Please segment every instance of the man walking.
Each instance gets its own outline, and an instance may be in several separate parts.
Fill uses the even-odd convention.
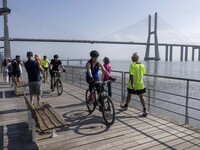
[[[148,113],[145,106],[145,100],[143,95],[146,91],[143,80],[143,75],[147,73],[146,72],[144,66],[144,65],[139,62],[139,57],[137,53],[134,53],[132,57],[132,63],[129,68],[129,78],[127,90],[128,92],[126,99],[126,101],[125,105],[121,105],[121,109],[122,108],[127,111],[128,105],[130,103],[131,97],[132,94],[136,94],[139,95],[140,101],[143,107],[143,112],[141,116],[145,117],[149,114]]]
[[[40,79],[41,81],[40,72],[41,70],[43,73],[43,68],[39,65],[37,61],[33,60],[33,53],[29,51],[28,53],[27,51],[27,56],[28,60],[25,63],[25,67],[28,74],[29,87],[30,99],[31,104],[33,104],[33,100],[34,94],[37,98],[37,102],[38,104],[41,98],[41,84]]]

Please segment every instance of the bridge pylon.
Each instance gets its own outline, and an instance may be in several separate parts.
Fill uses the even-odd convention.
[[[151,31],[151,15],[149,15],[148,20],[148,34],[147,43],[145,56],[144,60],[160,60],[159,51],[158,43],[157,30],[157,12],[155,13],[154,22],[154,31]],[[150,52],[150,47],[153,46],[155,47],[155,57],[151,57],[149,56]],[[151,35],[154,35],[154,42],[152,45],[151,42]]]

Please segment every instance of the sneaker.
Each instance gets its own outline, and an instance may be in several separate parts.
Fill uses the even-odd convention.
[[[149,114],[147,113],[149,112],[145,111],[139,116],[144,117],[145,117]]]
[[[49,88],[51,88],[51,92],[52,92],[56,89],[52,86]]]
[[[120,106],[125,112],[128,108],[129,107],[124,107],[126,106],[121,104]]]

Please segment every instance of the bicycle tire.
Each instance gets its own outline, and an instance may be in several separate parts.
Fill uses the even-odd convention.
[[[89,89],[87,89],[85,95],[86,104],[87,108],[90,113],[94,112],[95,109],[97,104],[96,103],[97,99],[96,101],[96,94],[95,90],[93,91],[94,95],[93,99],[94,98],[95,99],[91,100],[89,99],[90,93]]]
[[[56,86],[58,94],[59,95],[61,95],[63,92],[63,85],[61,79],[57,79],[56,82]]]
[[[46,72],[46,70],[43,75],[43,80],[44,84],[46,81],[46,74],[45,76]]]
[[[109,126],[113,124],[115,121],[115,110],[114,105],[111,98],[107,95],[103,97],[102,100],[102,112],[103,118],[107,126],[108,124]]]

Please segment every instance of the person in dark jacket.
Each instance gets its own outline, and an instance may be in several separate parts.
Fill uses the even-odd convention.
[[[41,82],[40,71],[44,72],[43,71],[43,68],[39,65],[37,61],[33,60],[33,53],[29,51],[28,53],[27,51],[27,56],[28,60],[25,63],[25,67],[28,74],[29,88],[30,97],[30,101],[33,105],[33,97],[36,96],[37,98],[37,102],[38,104],[41,98],[41,84],[40,80]]]

